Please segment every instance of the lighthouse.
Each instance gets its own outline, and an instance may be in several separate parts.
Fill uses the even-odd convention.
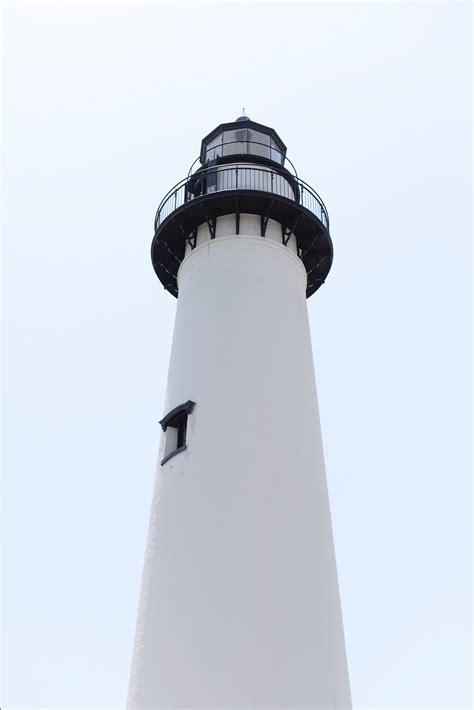
[[[317,192],[299,177],[286,155],[287,148],[275,130],[242,116],[235,121],[219,125],[202,140],[200,155],[186,177],[169,191],[158,208],[151,251],[153,267],[164,288],[178,299],[164,408],[159,425],[161,440],[148,534],[127,705],[129,710],[156,708],[315,709],[351,708],[351,700],[306,300],[324,284],[334,258],[327,211]]]

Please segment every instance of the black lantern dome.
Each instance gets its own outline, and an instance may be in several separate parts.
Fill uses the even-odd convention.
[[[196,248],[197,228],[207,223],[211,239],[216,237],[216,218],[230,214],[235,215],[237,235],[239,231],[241,213],[257,215],[261,217],[261,236],[264,237],[269,218],[281,224],[282,244],[286,246],[293,234],[296,240],[297,252],[304,264],[308,275],[307,296],[312,295],[324,282],[332,263],[333,252],[327,211],[321,199],[309,185],[298,178],[295,170],[289,170],[287,164],[293,167],[286,156],[286,146],[274,129],[255,122],[245,116],[240,116],[236,121],[219,125],[202,140],[199,159],[200,167],[171,189],[160,204],[155,219],[155,234],[152,244],[152,263],[157,274],[166,289],[178,296],[177,274],[180,263],[184,258],[187,245]]]

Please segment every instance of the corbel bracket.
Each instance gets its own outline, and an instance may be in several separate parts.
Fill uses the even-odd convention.
[[[197,227],[193,228],[192,232],[186,236],[186,240],[187,242],[191,248],[191,250],[194,250],[196,246],[197,238]]]
[[[261,217],[261,237],[265,237],[268,221],[270,217],[270,213],[274,202],[273,200],[269,200],[266,211],[265,212]]]
[[[294,230],[299,220],[300,216],[299,214],[293,219],[281,224],[282,232],[282,241],[283,245],[287,246],[290,238],[294,232]]]

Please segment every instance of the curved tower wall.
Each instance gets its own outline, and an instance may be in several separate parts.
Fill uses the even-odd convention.
[[[179,294],[164,414],[189,399],[196,403],[187,423],[186,449],[159,466],[153,499],[127,708],[349,708],[351,703],[317,401],[305,292],[307,280],[305,269],[290,244],[282,246],[280,224],[269,221],[265,238],[259,237],[260,217],[241,215],[240,234],[235,234],[235,216],[218,219],[215,239],[210,240],[207,226],[200,228],[196,249],[186,254],[178,273]],[[163,434],[160,461],[164,450]]]

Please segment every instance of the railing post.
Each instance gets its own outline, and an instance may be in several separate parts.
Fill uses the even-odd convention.
[[[237,166],[235,171],[236,173],[236,189],[238,189],[238,166]]]

